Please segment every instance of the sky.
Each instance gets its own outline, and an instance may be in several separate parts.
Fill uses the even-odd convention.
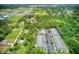
[[[0,0],[0,4],[79,4],[79,0]]]

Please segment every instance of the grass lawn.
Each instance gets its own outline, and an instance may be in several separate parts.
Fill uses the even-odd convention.
[[[8,23],[10,24],[14,24],[18,22],[23,16],[19,15],[15,16],[13,16],[9,18]]]
[[[19,33],[20,33],[21,29],[22,28],[16,28],[14,29],[13,29],[11,33],[6,36],[5,39],[6,40],[10,42],[14,42],[14,41]]]

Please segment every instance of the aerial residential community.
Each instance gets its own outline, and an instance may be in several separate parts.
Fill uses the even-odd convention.
[[[32,4],[22,5],[24,4],[20,5],[14,4],[15,5],[10,4],[12,5],[7,5],[1,4],[0,7],[0,54],[75,54],[73,53],[77,54],[79,53],[78,48],[79,50],[79,5],[60,5],[52,4],[48,5],[50,4],[44,5],[46,4],[40,5],[42,4],[35,5],[37,4],[33,5]]]

